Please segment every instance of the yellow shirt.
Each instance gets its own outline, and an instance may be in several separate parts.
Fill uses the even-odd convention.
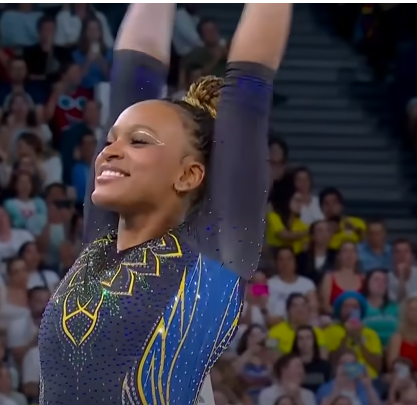
[[[280,215],[272,211],[267,214],[266,220],[267,224],[266,235],[266,241],[269,246],[277,247],[281,247],[288,246],[292,248],[296,254],[302,252],[305,244],[308,240],[307,236],[296,241],[291,242],[287,242],[279,238],[277,234],[287,229],[284,225],[281,219]],[[299,232],[308,231],[309,226],[303,222],[299,218],[295,218],[292,222],[289,231],[295,232]]]
[[[345,328],[339,324],[333,324],[326,328],[324,331],[326,338],[327,346],[330,352],[337,350],[342,342],[346,334]],[[380,339],[375,331],[364,326],[361,332],[364,346],[370,353],[381,355],[383,354],[383,348]],[[361,352],[360,348],[351,341],[348,345],[356,354],[360,363],[366,366],[369,377],[374,378],[379,374],[368,364],[366,362]]]
[[[333,249],[338,250],[343,243],[348,242],[359,243],[361,240],[361,235],[353,231],[347,227],[346,220],[342,219],[339,225],[340,228],[338,232],[332,236],[329,244],[329,248]],[[361,219],[356,217],[347,217],[347,220],[356,228],[364,232],[366,230],[366,226],[365,222]]]
[[[291,352],[293,345],[295,337],[295,333],[294,329],[290,326],[288,322],[284,321],[278,324],[270,329],[268,335],[269,339],[277,341],[277,347],[282,354],[286,354]],[[319,347],[326,347],[326,341],[325,336],[322,330],[314,326],[313,330],[314,330]]]

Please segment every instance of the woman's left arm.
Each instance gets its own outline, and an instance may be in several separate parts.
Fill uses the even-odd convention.
[[[212,256],[244,278],[250,278],[257,266],[262,246],[265,224],[265,217],[270,179],[267,159],[268,155],[267,138],[273,90],[273,80],[283,54],[287,40],[291,17],[291,4],[274,4],[254,3],[246,5],[231,44],[224,86],[221,91],[215,130],[210,178],[210,193],[212,212],[210,222],[215,224],[218,236],[216,253],[212,250],[214,246],[207,246]]]

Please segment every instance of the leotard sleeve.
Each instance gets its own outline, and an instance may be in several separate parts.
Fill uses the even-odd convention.
[[[228,64],[225,79],[225,84],[222,89],[215,128],[214,142],[209,175],[208,193],[201,211],[200,218],[196,219],[195,227],[191,231],[197,238],[197,243],[202,254],[221,262],[223,266],[234,271],[244,278],[249,278],[257,267],[262,246],[265,224],[265,217],[269,184],[268,150],[267,141],[270,111],[272,100],[274,71],[260,64],[241,62]]]
[[[147,100],[160,98],[164,87],[168,68],[160,61],[144,53],[130,50],[116,50],[114,53],[110,84],[110,102],[109,115],[104,133],[101,139],[98,140],[95,156],[93,162],[97,156],[103,149],[105,145],[107,137],[107,132],[114,123],[123,110],[136,103]],[[112,230],[117,229],[118,216],[114,213],[109,212],[93,205],[91,201],[91,195],[94,189],[94,162],[90,170],[85,197],[84,214],[84,223],[83,242],[89,243],[99,236],[104,235]]]

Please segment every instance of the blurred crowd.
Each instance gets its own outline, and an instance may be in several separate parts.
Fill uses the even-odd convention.
[[[287,144],[271,131],[269,163],[272,173],[265,242],[260,267],[248,285],[238,333],[232,344],[210,371],[216,405],[344,405],[417,404],[417,276],[412,244],[404,238],[388,243],[383,218],[359,218],[349,215],[342,193],[333,184],[315,195],[312,174],[307,167],[292,167]],[[89,169],[98,137],[103,133],[103,118],[109,99],[96,89],[108,83],[114,38],[125,10],[125,4],[89,5],[81,3],[72,5],[22,4],[1,8],[0,23],[0,358],[0,405],[37,405],[40,373],[37,336],[42,314],[49,297],[80,252],[83,225],[82,206]],[[171,67],[167,91],[180,98],[191,81],[205,74],[224,74],[229,39],[221,36],[214,20],[201,17],[195,4],[178,7],[173,38]],[[368,14],[367,5],[354,6],[346,12],[346,5],[340,4],[335,16],[344,14],[350,23],[340,24],[341,32],[368,53],[377,81],[387,74],[396,54],[380,50],[389,35],[393,19],[383,13],[398,12],[397,5]],[[415,90],[407,102],[407,112],[413,116]],[[383,31],[374,42],[368,42],[377,28]],[[363,37],[349,35],[354,26]]]

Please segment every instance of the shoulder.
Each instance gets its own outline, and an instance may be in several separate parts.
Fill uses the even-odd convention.
[[[278,337],[285,333],[289,332],[287,331],[292,331],[291,327],[289,326],[288,322],[284,321],[281,322],[274,326],[270,329],[268,334],[270,337],[274,337],[276,336]]]
[[[17,229],[13,228],[12,230],[12,234],[23,244],[27,242],[31,242],[34,241],[34,238],[32,234],[28,231],[24,229]]]
[[[305,292],[316,290],[316,287],[312,280],[311,280],[308,278],[303,276],[299,276],[297,280],[297,284],[299,285],[301,289],[305,290]]]
[[[374,344],[379,342],[380,340],[378,335],[377,332],[370,328],[365,326],[362,332],[367,344],[370,345],[374,345]]]
[[[402,337],[400,333],[398,332],[397,332],[392,335],[390,340],[389,342],[389,346],[400,346],[402,342]]]
[[[358,217],[353,217],[349,216],[348,219],[353,225],[359,228],[364,230],[366,229],[366,225],[365,221]]]

